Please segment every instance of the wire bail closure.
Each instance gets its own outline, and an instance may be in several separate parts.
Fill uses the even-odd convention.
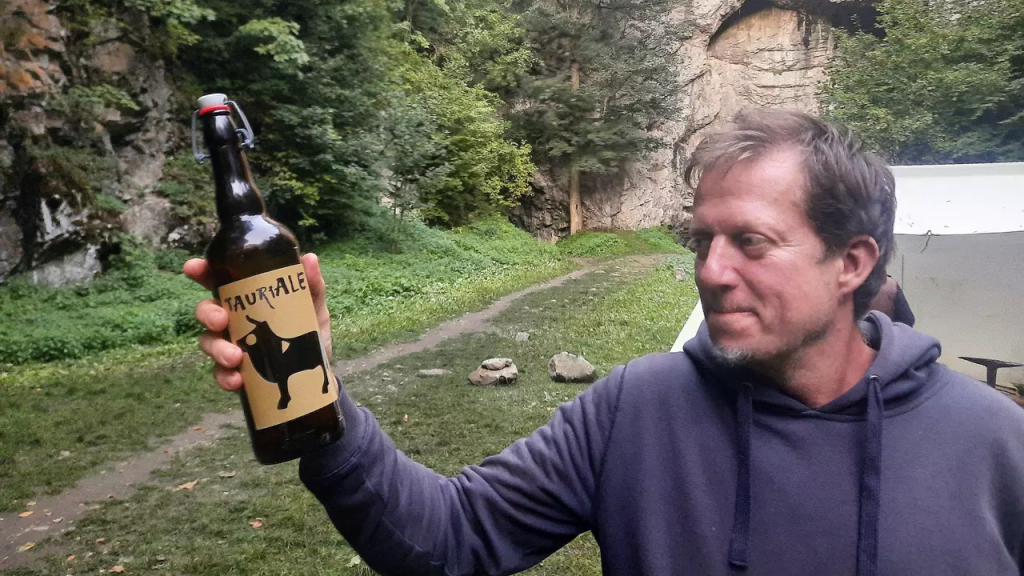
[[[235,130],[237,136],[241,137],[240,145],[249,150],[254,149],[254,133],[244,113],[235,101],[227,101],[225,105],[234,110],[243,123],[244,128],[240,128]],[[198,142],[197,129],[197,120],[201,110],[195,110],[192,116],[191,123],[191,137],[193,154],[197,162],[201,163],[210,157],[208,154],[203,153]]]

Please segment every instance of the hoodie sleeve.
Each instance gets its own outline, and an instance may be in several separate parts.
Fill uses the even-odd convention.
[[[613,428],[625,367],[618,367],[569,403],[561,405],[547,425],[480,464],[466,467],[457,477],[447,478],[424,467],[399,452],[368,409],[356,407],[347,394],[341,394],[347,426],[345,436],[337,443],[301,460],[300,478],[325,508],[336,528],[373,569],[385,575],[415,575],[510,574],[536,564],[591,527],[594,501],[607,441]]]

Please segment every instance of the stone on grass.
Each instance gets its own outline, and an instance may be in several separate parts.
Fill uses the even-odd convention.
[[[425,377],[440,377],[449,375],[451,371],[444,369],[440,369],[437,368],[433,369],[423,369],[418,371],[418,376]]]
[[[527,332],[518,332],[515,336],[515,340],[520,342],[524,342],[529,340],[530,336],[531,335]]]
[[[508,386],[516,383],[518,376],[518,370],[511,359],[503,358],[492,358],[484,362],[472,373],[468,377],[471,384],[478,386]]]
[[[550,358],[548,366],[548,372],[549,376],[553,381],[560,382],[585,383],[593,382],[596,378],[596,368],[581,356],[564,351]]]
[[[493,371],[500,370],[509,366],[513,365],[513,361],[508,358],[491,358],[481,362],[481,367]]]

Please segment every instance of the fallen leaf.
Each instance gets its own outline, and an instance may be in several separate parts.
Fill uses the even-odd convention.
[[[95,540],[96,545],[97,544],[102,544],[106,542],[106,539],[104,538],[99,538]]]
[[[63,517],[59,517],[52,520],[52,523],[57,524],[62,522],[63,521]]]
[[[32,511],[26,511],[19,514],[19,517],[24,518],[30,516],[35,512]]]
[[[47,516],[52,516],[52,511],[46,510],[45,509],[44,514]]]
[[[60,451],[58,459],[61,459],[66,458],[72,455],[73,454],[69,451],[64,450],[66,451]]]
[[[349,568],[354,567],[359,565],[362,563],[361,558],[357,555],[351,558],[347,565]]]
[[[26,506],[29,507],[35,506],[37,502],[33,500],[34,501],[31,501],[27,502]]]
[[[222,478],[231,478],[235,477],[237,473],[236,471],[224,472],[223,471],[218,473],[218,475]]]
[[[203,432],[207,429],[205,427],[196,425],[198,426],[196,426],[192,427],[192,430],[195,431],[199,432]]]
[[[179,485],[173,491],[188,490],[192,490],[198,483],[200,479],[196,479],[196,480]]]
[[[18,548],[18,552],[24,552],[31,549],[35,547],[36,544],[33,542],[28,542]]]
[[[115,495],[113,494],[108,494],[108,499],[114,499],[115,497]]]
[[[110,571],[108,572],[117,573],[121,573],[125,572],[125,567],[121,565],[117,565],[108,570]]]
[[[263,526],[263,519],[261,518],[257,518],[257,519],[249,523],[254,529],[258,529]]]
[[[77,555],[70,555],[66,558],[66,562],[70,562],[75,560],[76,556]]]

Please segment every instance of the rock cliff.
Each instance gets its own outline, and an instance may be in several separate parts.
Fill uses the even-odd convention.
[[[690,153],[707,133],[721,128],[744,106],[782,107],[817,111],[817,85],[824,79],[834,45],[833,29],[854,22],[873,22],[874,14],[869,3],[857,1],[797,0],[695,0],[688,9],[679,11],[676,18],[693,26],[693,33],[681,49],[681,117],[665,123],[659,129],[669,146],[615,175],[581,178],[581,187],[585,229],[636,229],[662,224],[684,227],[688,224],[693,191],[682,181],[682,171]],[[520,225],[542,238],[554,240],[568,233],[567,209],[568,197],[565,174],[542,174],[535,181],[535,193],[514,216]]]

